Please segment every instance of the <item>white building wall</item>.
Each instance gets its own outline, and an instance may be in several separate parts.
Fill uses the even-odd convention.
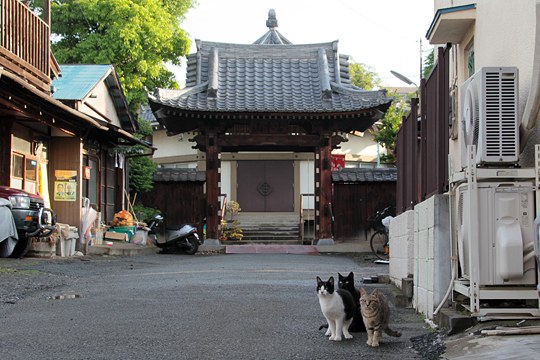
[[[116,111],[113,101],[104,82],[99,82],[88,97],[80,104],[78,110],[93,117],[100,119],[106,122],[111,121],[114,126],[121,127],[119,118]],[[91,104],[87,107],[86,103]]]
[[[221,194],[225,194],[227,197],[227,201],[236,200],[232,198],[231,180],[232,176],[231,174],[232,164],[236,164],[236,162],[226,161],[221,161],[220,170],[220,180]]]
[[[449,207],[447,195],[435,195],[414,207],[414,275],[413,306],[419,312],[432,320],[434,310],[442,301],[451,281],[450,252],[451,246],[449,224]]]
[[[370,132],[367,131],[362,133],[348,134],[348,141],[340,144],[340,149],[336,149],[332,151],[332,154],[344,154],[346,162],[367,162],[376,163],[379,156],[386,153],[385,148],[379,145],[374,141],[373,136]]]
[[[300,161],[300,194],[314,194],[315,190],[314,189],[314,161]],[[305,196],[303,200],[304,202],[304,209],[314,209],[314,196]]]
[[[477,0],[473,2],[466,0],[434,0],[435,11],[442,8],[453,7],[476,3],[476,20],[462,40],[457,44],[453,44],[452,54],[450,58],[450,84],[457,84],[459,99],[459,87],[467,78],[465,49],[472,40],[474,43],[474,50],[475,72],[483,67],[492,66],[517,66],[519,73],[519,115],[521,119],[531,86],[536,25],[536,0],[521,0],[517,1],[499,0]],[[534,144],[540,142],[540,131],[536,131],[529,141],[527,147],[522,155],[521,165],[527,167],[534,166]],[[454,169],[459,169],[460,151],[459,138],[450,142],[450,152],[452,156]],[[460,134],[461,115],[458,102],[456,109],[458,129],[458,134]]]
[[[154,130],[152,142],[157,148],[153,155],[154,160],[161,163],[179,162],[183,161],[177,156],[193,155],[197,155],[197,150],[192,148],[195,144],[188,140],[195,135],[189,133],[185,133],[173,136],[169,136],[166,134],[166,130]]]
[[[451,281],[450,252],[451,245],[450,236],[448,195],[435,195],[419,204],[412,210],[407,211],[394,218],[390,225],[390,252],[391,256],[389,268],[390,279],[397,287],[401,288],[401,280],[413,273],[413,306],[419,312],[432,320],[434,310],[442,301]]]

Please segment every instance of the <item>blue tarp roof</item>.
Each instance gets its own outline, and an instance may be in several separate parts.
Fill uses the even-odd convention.
[[[81,100],[85,98],[99,82],[101,80],[112,70],[112,65],[83,65],[60,65],[61,77],[53,81],[53,85],[55,89],[53,96],[55,99],[62,100]]]

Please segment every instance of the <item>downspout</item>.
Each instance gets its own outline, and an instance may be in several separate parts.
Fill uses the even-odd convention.
[[[520,125],[520,151],[523,151],[531,134],[536,125],[538,115],[540,111],[540,1],[536,1],[536,21],[535,44],[533,63],[533,70],[531,86],[524,112]]]

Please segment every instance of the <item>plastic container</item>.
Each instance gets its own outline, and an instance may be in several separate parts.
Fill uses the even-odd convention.
[[[136,231],[136,227],[134,226],[124,226],[122,227],[116,226],[108,229],[109,232],[113,232],[127,234],[128,238],[128,241],[131,241],[131,239],[135,233]]]

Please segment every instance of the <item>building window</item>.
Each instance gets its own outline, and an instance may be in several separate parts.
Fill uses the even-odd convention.
[[[37,158],[28,155],[17,153],[12,153],[12,164],[11,183],[11,187],[27,191],[27,192],[35,194],[37,193]]]
[[[114,156],[107,154],[107,152],[103,152],[101,164],[102,164],[101,171],[101,203],[100,210],[102,213],[102,217],[105,221],[110,222],[113,220],[115,211],[116,190],[117,186],[116,173],[115,160]]]
[[[475,71],[474,54],[474,43],[472,40],[467,47],[465,52],[466,56],[467,76],[467,78],[473,75]]]
[[[99,179],[99,162],[97,158],[88,155],[84,155],[83,160],[83,165],[88,168],[88,173],[83,175],[82,188],[83,196],[88,198],[91,204],[95,209],[99,209],[98,201]]]

